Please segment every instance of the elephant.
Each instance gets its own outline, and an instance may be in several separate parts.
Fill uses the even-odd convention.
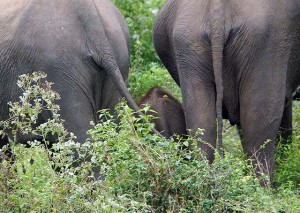
[[[167,138],[171,138],[172,136],[177,135],[183,137],[187,134],[183,109],[181,103],[177,100],[167,91],[160,87],[153,87],[144,95],[138,99],[137,104],[140,108],[147,104],[152,108],[150,109],[156,112],[146,112],[158,118],[152,120],[155,125],[155,129],[163,136]],[[173,139],[177,141],[176,137]]]
[[[98,121],[97,111],[106,108],[112,110],[123,96],[131,108],[138,110],[137,106],[126,87],[129,69],[130,43],[128,28],[124,18],[117,8],[108,0],[84,0],[80,1],[70,0],[47,0],[43,1],[33,0],[0,0],[0,16],[0,121],[8,118],[9,111],[7,103],[17,101],[22,92],[17,87],[18,75],[41,71],[47,73],[47,80],[54,83],[53,89],[59,93],[62,99],[58,101],[61,118],[65,120],[65,127],[76,135],[78,142],[83,143],[88,136],[86,132],[90,127],[90,121]],[[25,143],[29,137],[23,136],[17,139],[19,143]],[[40,120],[47,120],[51,115],[43,112]]]
[[[292,125],[292,94],[300,82],[300,2],[296,0],[287,0],[283,2],[278,0],[168,0],[158,14],[153,27],[153,41],[155,49],[162,62],[181,89],[187,129],[191,129],[191,135],[199,128],[205,129],[204,136],[198,136],[209,144],[199,143],[198,147],[207,154],[208,162],[214,162],[214,147],[222,144],[222,114],[226,116],[232,124],[236,124],[241,133],[241,139],[243,150],[252,161],[258,178],[264,187],[268,183],[263,179],[261,173],[268,173],[272,183],[275,163],[275,145],[277,135],[280,129],[285,131],[284,137],[288,138],[291,133]]]

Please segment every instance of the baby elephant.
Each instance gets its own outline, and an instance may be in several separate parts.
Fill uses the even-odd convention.
[[[159,118],[153,120],[155,125],[155,129],[159,131],[164,137],[169,138],[175,134],[183,136],[187,134],[184,114],[183,109],[181,103],[174,98],[171,94],[160,87],[155,87],[150,89],[147,93],[138,99],[137,103],[139,107],[143,107],[143,105],[147,104],[156,112],[151,112],[147,113]]]

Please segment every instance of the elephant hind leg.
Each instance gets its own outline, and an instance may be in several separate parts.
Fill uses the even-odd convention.
[[[284,84],[281,86],[272,84],[276,84],[276,82],[272,82],[273,79],[264,79],[265,84],[256,79],[255,81],[251,81],[254,85],[244,87],[243,92],[240,97],[240,110],[241,128],[243,137],[242,144],[244,151],[250,159],[252,159],[256,166],[255,165],[256,174],[259,179],[262,186],[266,186],[268,182],[262,177],[262,174],[269,174],[270,179],[272,182],[275,163],[275,146],[277,134],[282,120],[284,105]],[[274,90],[276,90],[277,95],[274,97]]]
[[[213,162],[214,158],[214,150],[216,146],[216,94],[215,83],[212,68],[212,64],[211,51],[206,48],[202,44],[203,55],[196,52],[183,42],[183,44],[179,45],[177,53],[177,58],[181,58],[178,60],[178,64],[184,111],[185,113],[186,127],[191,130],[191,134],[195,135],[198,129],[204,129],[204,135],[198,135],[196,136],[202,139],[198,142],[198,147],[205,152],[209,162]],[[180,48],[184,47],[184,49]]]
[[[268,174],[272,182],[275,163],[275,146],[276,134],[279,127],[280,121],[275,121],[266,125],[259,122],[248,121],[251,120],[246,116],[242,116],[241,130],[242,140],[242,146],[245,153],[249,158],[253,164],[255,171],[256,175],[259,179],[262,186],[268,185],[268,181],[261,177],[264,174]]]

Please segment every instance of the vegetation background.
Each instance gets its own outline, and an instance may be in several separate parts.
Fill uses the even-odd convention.
[[[73,133],[69,133],[64,129],[55,100],[60,97],[51,88],[51,84],[45,81],[46,76],[41,72],[33,75],[20,77],[19,86],[25,93],[18,103],[11,103],[11,118],[4,122],[7,129],[20,133],[32,132],[43,137],[45,142],[29,142],[30,149],[18,144],[15,137],[11,142],[9,151],[13,157],[8,159],[4,154],[7,150],[4,146],[0,153],[2,158],[0,165],[0,212],[300,212],[300,106],[298,102],[294,103],[294,130],[293,142],[286,146],[278,146],[276,159],[277,165],[274,189],[261,187],[253,175],[252,168],[243,153],[235,129],[228,126],[224,128],[225,146],[225,158],[221,158],[217,155],[214,163],[210,166],[205,160],[194,160],[202,158],[201,153],[179,149],[180,144],[148,133],[154,124],[138,122],[143,118],[132,116],[132,111],[122,102],[117,108],[120,122],[117,124],[112,116],[105,109],[98,113],[102,121],[91,125],[89,141],[82,145],[78,144]],[[136,98],[154,86],[163,86],[180,99],[180,90],[158,60],[152,45],[151,31],[155,16],[165,0],[112,0],[125,16],[131,32],[131,66],[129,82],[130,93]],[[39,126],[32,125],[42,110],[50,110],[55,115],[53,119]],[[60,142],[49,148],[46,139],[47,134],[56,134]],[[74,150],[79,155],[78,167],[72,167]],[[96,181],[91,173],[96,169],[100,170],[100,179]],[[197,138],[188,138],[188,142],[197,143]],[[47,99],[47,107],[40,104]],[[150,122],[152,116],[143,116]],[[146,107],[141,111],[146,111],[150,109]]]

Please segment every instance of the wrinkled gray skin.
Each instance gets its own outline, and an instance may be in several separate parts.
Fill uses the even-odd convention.
[[[136,110],[137,106],[129,94],[125,84],[128,76],[129,60],[129,37],[127,25],[123,17],[116,7],[106,0],[48,0],[43,1],[33,0],[0,0],[0,7],[0,119],[8,119],[8,110],[7,101],[17,101],[21,93],[16,84],[19,75],[40,70],[47,74],[47,80],[54,83],[53,89],[61,95],[61,100],[57,102],[61,108],[60,113],[65,122],[66,128],[77,136],[79,142],[83,142],[87,137],[86,132],[90,127],[90,121],[97,121],[97,110],[105,108],[113,109],[121,97],[125,97],[131,107]],[[46,120],[50,115],[44,113],[41,120]],[[20,137],[19,142],[25,142],[28,138]]]
[[[155,48],[160,58],[174,79],[181,87],[183,99],[183,107],[185,112],[187,128],[195,132],[197,128],[205,128],[204,140],[216,147],[216,117],[220,123],[218,136],[220,140],[221,134],[220,130],[222,114],[226,115],[232,124],[237,124],[242,132],[242,145],[245,153],[259,164],[257,168],[257,176],[261,172],[268,172],[273,178],[275,147],[275,140],[279,129],[286,130],[284,137],[288,137],[291,132],[292,124],[292,94],[300,82],[300,1],[291,0],[169,0],[158,14],[153,31],[153,39]],[[200,142],[199,147],[207,152],[209,161],[213,161],[213,150]],[[268,138],[272,140],[264,148],[260,148]],[[262,185],[267,184],[261,180]]]
[[[160,132],[163,137],[169,138],[175,135],[183,136],[187,135],[186,129],[185,120],[183,109],[181,103],[174,98],[169,92],[160,87],[154,87],[148,91],[145,95],[138,99],[137,103],[139,107],[144,107],[145,104],[148,104],[154,112],[146,112],[158,118],[153,120],[153,122],[155,125],[155,129]],[[176,140],[176,136],[174,139]]]

